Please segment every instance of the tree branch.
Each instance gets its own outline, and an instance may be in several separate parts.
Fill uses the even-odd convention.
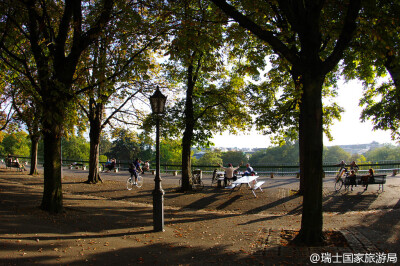
[[[287,60],[293,65],[299,65],[300,61],[299,57],[277,38],[274,36],[274,32],[270,31],[264,30],[258,25],[247,17],[238,11],[237,9],[230,5],[224,0],[211,0],[214,4],[218,6],[221,10],[229,16],[233,18],[238,24],[251,32],[259,38],[264,41],[271,45],[274,51],[282,56]]]
[[[327,58],[323,64],[323,69],[324,73],[330,72],[338,63],[342,59],[344,50],[347,48],[351,40],[356,29],[356,21],[359,12],[361,8],[361,0],[353,0],[349,2],[349,3],[345,20],[341,33],[334,49],[331,55]]]

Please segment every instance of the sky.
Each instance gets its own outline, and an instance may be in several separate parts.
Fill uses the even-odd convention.
[[[324,135],[324,146],[346,145],[357,144],[364,144],[376,141],[380,143],[387,143],[396,144],[391,139],[389,131],[383,131],[381,130],[373,131],[373,126],[370,120],[363,123],[359,120],[362,108],[358,106],[362,93],[362,84],[358,81],[351,81],[347,83],[341,82],[340,81],[337,99],[338,104],[346,110],[342,114],[341,121],[336,121],[331,128],[331,132],[334,140],[330,142]],[[265,148],[270,146],[269,136],[265,136],[254,131],[253,132],[236,136],[225,133],[222,135],[215,135],[212,141],[213,141],[216,147],[227,147],[250,148]]]

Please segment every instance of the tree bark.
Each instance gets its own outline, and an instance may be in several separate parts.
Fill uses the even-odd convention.
[[[188,191],[192,190],[192,186],[191,177],[192,176],[191,169],[191,147],[192,143],[194,126],[195,122],[194,114],[193,99],[193,95],[194,87],[195,83],[193,77],[193,65],[188,66],[188,81],[186,94],[185,113],[185,130],[183,135],[182,144],[182,188],[181,186],[182,191]]]
[[[182,185],[181,189],[184,191],[188,191],[192,190],[192,186],[191,177],[192,176],[191,169],[191,145],[193,134],[193,129],[194,128],[190,129],[187,127],[185,130],[184,135],[182,141]]]
[[[394,56],[386,56],[387,59],[385,63],[385,67],[388,71],[395,86],[398,91],[400,90],[400,65],[396,63],[399,60]]]
[[[102,182],[99,171],[99,153],[100,139],[102,128],[102,121],[103,105],[100,103],[90,103],[90,131],[89,135],[90,139],[90,146],[89,169],[89,173],[87,183],[91,183],[95,184],[99,182]],[[90,102],[94,101],[91,98]]]
[[[30,171],[29,175],[32,175],[37,174],[37,160],[38,148],[38,144],[40,137],[34,135],[30,135],[31,143],[31,156]]]
[[[301,229],[295,240],[310,245],[319,244],[323,239],[322,229],[323,225],[322,198],[322,182],[323,170],[322,165],[323,143],[323,133],[322,126],[323,122],[322,115],[322,102],[321,93],[325,75],[318,73],[303,76],[303,93],[301,97],[300,115],[299,124],[300,122],[299,132],[302,139],[300,149],[300,154],[302,154],[302,170],[304,177],[304,190]]]
[[[102,181],[100,177],[99,168],[99,155],[100,137],[101,131],[99,127],[93,128],[92,126],[90,129],[90,147],[89,168],[89,173],[87,183],[91,183],[95,184]]]
[[[44,134],[43,132],[44,140],[44,189],[42,201],[40,208],[51,213],[59,213],[63,211],[62,183],[61,180],[62,176],[61,161],[61,127],[53,123],[43,122]]]

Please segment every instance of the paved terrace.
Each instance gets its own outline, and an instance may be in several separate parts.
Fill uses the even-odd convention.
[[[40,203],[43,187],[43,177],[32,177],[20,172],[2,168],[0,174],[0,265],[108,265],[116,263],[126,265],[146,264],[177,265],[183,264],[194,265],[214,264],[223,265],[246,264],[250,265],[297,264],[311,264],[310,258],[320,263],[323,255],[328,261],[345,262],[346,254],[352,254],[352,262],[364,262],[370,259],[397,260],[400,253],[400,199],[400,176],[388,176],[384,193],[377,193],[378,185],[370,185],[366,192],[359,186],[353,191],[335,193],[333,187],[333,177],[324,178],[323,202],[324,214],[324,230],[339,232],[345,238],[344,245],[334,245],[322,247],[288,247],[280,232],[290,232],[300,229],[302,198],[295,193],[299,180],[293,177],[264,178],[263,192],[257,192],[257,199],[245,188],[235,192],[211,186],[211,176],[204,176],[205,188],[201,191],[183,194],[176,192],[179,177],[171,175],[162,175],[165,194],[165,232],[152,233],[152,191],[155,177],[150,174],[144,175],[144,187],[127,192],[124,184],[129,172],[102,173],[103,184],[93,185],[83,184],[87,177],[87,171],[64,168],[63,184],[65,213],[60,215],[50,215],[36,208]]]

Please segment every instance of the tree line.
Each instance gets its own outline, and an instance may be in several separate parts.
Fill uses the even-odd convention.
[[[231,162],[234,165],[244,165],[248,163],[254,166],[283,165],[299,165],[299,146],[298,142],[292,143],[289,142],[284,145],[278,145],[269,147],[264,149],[260,149],[253,153],[246,153],[242,151],[224,151],[209,148],[205,149],[192,149],[192,156],[193,166],[216,166],[220,164],[226,165]],[[140,135],[132,133],[127,130],[120,130],[120,134],[112,141],[106,138],[101,138],[100,143],[100,152],[99,161],[104,162],[115,157],[118,161],[127,163],[137,158],[143,161],[154,161],[155,156],[154,149],[151,145],[144,142]],[[324,151],[323,158],[324,164],[336,164],[343,160],[348,163],[354,161],[359,164],[383,162],[384,161],[400,161],[400,147],[390,144],[386,144],[380,147],[376,147],[360,154],[351,154],[339,146],[324,147]],[[0,132],[0,154],[5,156],[9,154],[21,157],[29,158],[31,146],[29,138],[27,133],[23,131],[18,131],[10,133]],[[78,136],[71,136],[67,139],[62,139],[62,158],[69,161],[88,162],[90,154],[90,143],[83,135]],[[181,165],[181,150],[179,142],[174,142],[162,140],[160,145],[162,150],[160,162],[164,165]],[[40,141],[38,147],[38,155],[43,154],[43,142]],[[203,155],[197,159],[194,155],[202,150]]]
[[[165,140],[179,142],[182,168],[182,191],[191,190],[192,147],[210,145],[211,134],[227,130],[233,133],[253,127],[273,136],[282,145],[286,139],[299,140],[300,192],[304,196],[301,232],[296,240],[310,244],[322,241],[322,219],[323,133],[331,138],[329,127],[335,119],[340,119],[342,107],[333,101],[324,101],[336,95],[336,83],[340,77],[363,80],[366,92],[360,103],[364,106],[363,119],[372,119],[376,128],[391,130],[393,138],[398,138],[398,112],[399,62],[398,58],[399,4],[395,1],[328,0],[282,1],[243,0],[239,1],[214,0],[194,1],[138,1],[116,0],[81,1],[38,1],[6,0],[0,2],[0,8],[1,120],[0,130],[12,130],[23,124],[29,134],[32,146],[32,168],[36,166],[39,140],[43,140],[44,168],[44,190],[41,209],[56,213],[62,211],[61,160],[63,138],[87,130],[90,140],[88,184],[100,181],[98,168],[101,136],[107,132],[112,136],[119,133],[119,129],[135,126],[145,133],[150,144],[154,118],[146,108],[149,95],[157,85],[168,95],[169,104],[162,123]],[[382,84],[379,77],[389,76]]]

